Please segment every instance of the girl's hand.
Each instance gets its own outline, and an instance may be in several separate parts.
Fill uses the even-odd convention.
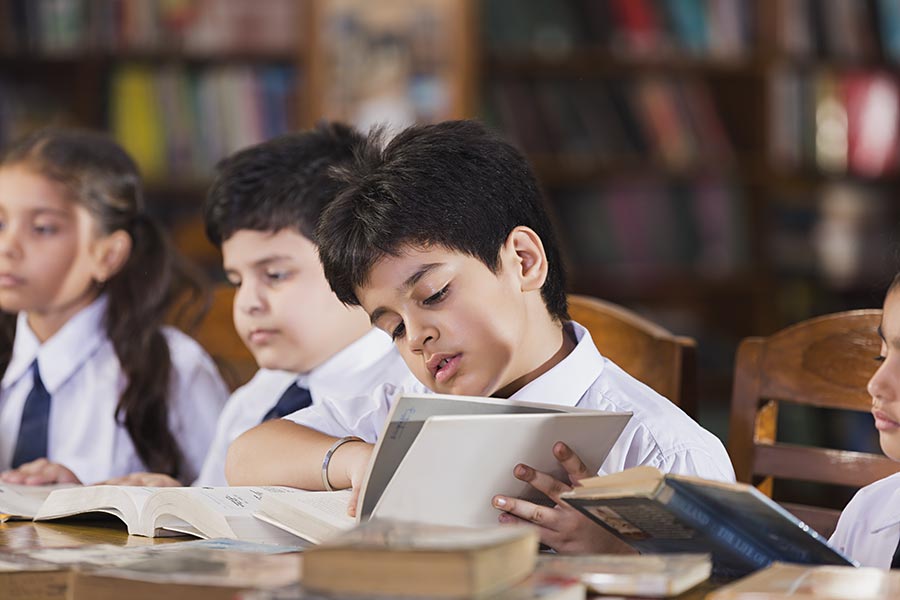
[[[95,485],[116,485],[131,486],[154,487],[181,487],[184,485],[177,480],[165,474],[145,472],[136,472],[122,477],[112,478],[108,480],[101,482]]]
[[[569,483],[562,482],[549,475],[521,463],[514,468],[514,477],[530,484],[549,498],[556,504],[552,507],[539,505],[520,499],[497,495],[493,499],[493,506],[502,511],[498,520],[502,523],[528,523],[539,527],[541,542],[559,552],[574,553],[596,553],[600,552],[633,553],[631,548],[574,508],[560,500],[560,494],[571,489],[582,478],[593,476],[578,456],[565,443],[557,442],[553,448],[554,455],[567,472]]]
[[[81,482],[74,473],[64,466],[58,463],[52,463],[45,458],[41,458],[22,465],[16,469],[6,471],[0,474],[0,480],[6,483],[33,485],[39,485],[59,483],[69,483],[80,484]]]

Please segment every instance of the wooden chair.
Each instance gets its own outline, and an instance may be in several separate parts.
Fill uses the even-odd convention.
[[[674,335],[662,327],[621,306],[587,296],[568,295],[569,313],[572,318],[587,328],[601,353],[612,360],[628,373],[666,397],[692,417],[696,417],[697,408],[696,395],[697,364],[696,359],[696,343],[692,338]]]
[[[872,309],[837,313],[807,320],[764,338],[756,337],[743,339],[737,351],[728,448],[739,481],[756,484],[771,497],[773,478],[825,483],[859,488],[899,470],[898,464],[881,455],[779,443],[776,438],[778,405],[780,401],[820,407],[869,412],[871,402],[865,386],[878,365],[873,359],[880,353],[880,343],[877,333],[882,310]],[[831,535],[840,511],[823,507],[783,503],[786,508],[823,535]]]
[[[209,309],[198,324],[191,326],[185,324],[185,319],[177,310],[173,311],[170,322],[184,330],[202,345],[214,360],[225,382],[232,391],[250,379],[257,370],[257,365],[252,355],[246,347],[234,328],[232,312],[234,289],[226,285],[217,285],[212,289]]]

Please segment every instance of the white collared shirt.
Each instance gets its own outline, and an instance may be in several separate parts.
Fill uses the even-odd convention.
[[[233,393],[219,420],[216,435],[200,475],[193,485],[216,486],[227,485],[224,472],[227,447],[242,433],[259,424],[289,386],[294,383],[310,390],[314,407],[330,397],[340,404],[342,399],[368,395],[381,384],[402,381],[409,375],[408,369],[388,336],[379,330],[373,329],[308,373],[298,375],[290,372],[262,369],[246,384]],[[310,407],[293,414],[297,415],[306,412]]]
[[[70,319],[56,334],[41,344],[29,327],[25,313],[19,313],[11,360],[0,382],[0,470],[10,469],[25,401],[33,385],[32,363],[37,359],[42,380],[51,397],[48,431],[48,460],[65,465],[84,483],[89,484],[147,469],[138,456],[127,430],[115,420],[116,407],[127,382],[111,342],[105,334],[104,322],[107,300],[102,296]],[[213,361],[193,339],[173,328],[164,327],[162,331],[168,344],[173,367],[169,398],[169,426],[183,457],[179,479],[190,482],[198,473],[212,438],[216,420],[228,393]]]
[[[842,512],[835,531],[829,541],[830,544],[863,566],[885,568],[890,568],[893,555],[900,539],[900,472],[866,486],[858,491]]]
[[[586,329],[575,322],[569,322],[577,341],[575,349],[558,364],[511,396],[513,400],[554,404],[615,412],[633,412],[632,417],[600,469],[599,474],[613,473],[627,468],[644,465],[654,466],[667,473],[690,475],[731,482],[735,479],[732,464],[721,441],[703,428],[676,406],[646,385],[633,378],[599,352]],[[346,399],[339,403],[326,402],[291,416],[295,422],[333,436],[357,435],[370,442],[377,440],[390,409],[391,401],[397,392],[428,393],[427,388],[410,376],[402,385],[385,385],[369,396]]]

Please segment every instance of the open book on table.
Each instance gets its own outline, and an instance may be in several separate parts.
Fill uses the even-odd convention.
[[[153,537],[183,533],[203,538],[227,538],[255,542],[297,546],[303,544],[298,538],[253,517],[263,495],[278,496],[305,496],[313,493],[286,487],[198,487],[164,488],[101,485],[69,488],[53,491],[44,502],[35,516],[36,521],[50,520],[94,513],[113,515],[126,524],[129,534]],[[347,526],[352,525],[353,520],[346,516]]]
[[[772,500],[750,485],[706,480],[695,477],[667,475],[652,467],[636,467],[619,473],[582,480],[579,486],[561,495],[564,500],[643,553],[709,552],[712,556],[714,575],[725,578],[743,575],[766,566],[775,561],[809,564],[852,565],[852,561],[830,546],[825,539]]]
[[[611,413],[546,404],[525,403],[498,399],[457,396],[401,394],[396,400],[377,444],[360,492],[358,519],[381,518],[443,525],[476,527],[496,524],[498,512],[491,505],[492,496],[499,494],[545,501],[531,487],[512,476],[514,466],[521,462],[565,480],[566,475],[552,454],[552,445],[559,440],[568,443],[592,471],[599,469],[630,417],[630,413]],[[307,509],[294,503],[304,501],[301,496],[265,495],[258,512],[259,518],[309,539],[321,540],[343,527],[337,527],[330,532],[319,529],[324,520],[316,514],[315,534],[308,534],[310,522]],[[340,515],[345,515],[348,495],[336,497],[344,503],[335,503]]]
[[[14,484],[0,484],[0,523],[10,520],[32,520],[50,493],[58,489],[73,487],[73,484],[60,484],[33,486]]]

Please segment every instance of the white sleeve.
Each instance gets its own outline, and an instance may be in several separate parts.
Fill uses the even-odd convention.
[[[728,482],[735,482],[735,475],[732,466],[727,454],[723,448],[721,453],[714,454],[703,448],[691,448],[676,453],[662,460],[659,469],[666,473],[699,477],[704,479]]]
[[[296,381],[296,374],[282,371],[260,369],[251,380],[233,392],[218,420],[215,435],[199,475],[192,485],[197,486],[228,486],[225,476],[225,463],[228,446],[238,437],[246,431],[259,424],[265,415],[275,404],[285,389]]]
[[[225,477],[225,458],[228,447],[233,439],[233,431],[235,427],[235,422],[240,418],[238,402],[241,398],[233,396],[226,405],[219,418],[213,440],[209,448],[198,477],[191,485],[198,486],[228,486]]]
[[[220,412],[229,395],[228,389],[212,359],[195,341],[177,330],[166,328],[173,371],[172,389],[170,395],[170,427],[181,452],[183,461],[177,478],[184,483],[192,482],[199,472],[212,442]]]
[[[654,466],[664,473],[694,476],[707,479],[731,482],[735,481],[734,471],[729,457],[722,443],[710,433],[702,437],[700,442],[684,445],[676,451],[663,453],[648,427],[641,423],[636,423],[632,419],[621,434],[598,472],[602,476],[638,466]]]
[[[376,388],[371,394],[339,399],[327,397],[313,403],[314,405],[283,417],[296,423],[334,437],[353,435],[358,436],[370,443],[377,441],[390,410],[392,398],[402,386],[389,383],[384,383]]]

